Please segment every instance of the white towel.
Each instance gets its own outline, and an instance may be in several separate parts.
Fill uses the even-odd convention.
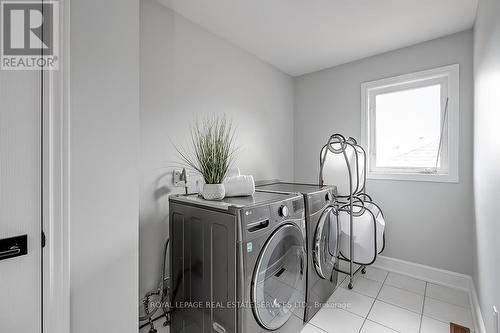
[[[249,175],[238,175],[240,176],[229,177],[224,180],[225,194],[226,197],[245,196],[252,196],[255,192],[255,185],[254,181],[253,176]]]
[[[236,176],[240,176],[240,169],[237,167],[232,168],[228,169],[226,174],[225,178],[235,177]]]

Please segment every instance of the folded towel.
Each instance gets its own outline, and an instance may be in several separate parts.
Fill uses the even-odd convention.
[[[249,175],[241,175],[237,176],[231,177],[225,179],[223,183],[225,188],[225,197],[246,196],[252,196],[255,192],[255,185],[254,181],[253,176]]]
[[[235,177],[236,176],[240,176],[240,171],[238,167],[236,167],[228,169],[226,174],[225,178]]]

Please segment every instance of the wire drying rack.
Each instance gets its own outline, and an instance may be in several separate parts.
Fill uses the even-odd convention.
[[[372,210],[367,208],[367,203],[371,207],[376,207],[383,217],[383,213],[379,206],[375,204],[370,196],[366,192],[366,152],[357,142],[355,138],[349,137],[346,139],[342,134],[334,134],[329,137],[327,142],[322,148],[320,154],[320,162],[319,183],[321,186],[325,185],[324,173],[326,160],[329,153],[335,157],[343,159],[347,171],[349,188],[348,192],[338,193],[336,199],[337,214],[347,213],[349,218],[349,254],[348,256],[339,251],[338,258],[341,261],[348,262],[348,271],[342,270],[338,264],[334,269],[349,276],[348,289],[354,288],[354,276],[360,272],[365,275],[367,266],[373,264],[378,256],[385,248],[385,232],[382,238],[382,249],[378,252],[377,239],[377,218]],[[362,216],[368,213],[373,222],[374,242],[374,255],[371,261],[362,263],[354,261],[355,243],[354,245],[353,233],[355,218]],[[354,158],[351,160],[348,155],[348,150]],[[355,270],[354,265],[360,265]],[[332,183],[327,185],[336,185]]]

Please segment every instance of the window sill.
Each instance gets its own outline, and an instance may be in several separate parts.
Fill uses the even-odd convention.
[[[458,175],[444,174],[435,174],[413,173],[391,173],[371,172],[367,172],[367,179],[385,180],[406,181],[436,182],[449,183],[458,183],[459,179]]]

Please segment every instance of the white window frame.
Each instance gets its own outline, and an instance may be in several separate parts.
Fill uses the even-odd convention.
[[[401,180],[418,181],[445,182],[459,183],[459,159],[458,155],[459,149],[459,64],[442,67],[364,83],[361,84],[361,142],[367,153],[367,179],[374,179]],[[380,168],[375,167],[374,130],[375,109],[373,105],[376,96],[380,94],[427,86],[433,84],[441,84],[441,94],[443,98],[441,112],[442,119],[445,111],[446,98],[448,98],[448,108],[445,129],[443,135],[443,143],[440,154],[441,158],[441,166],[437,174],[415,168]]]

